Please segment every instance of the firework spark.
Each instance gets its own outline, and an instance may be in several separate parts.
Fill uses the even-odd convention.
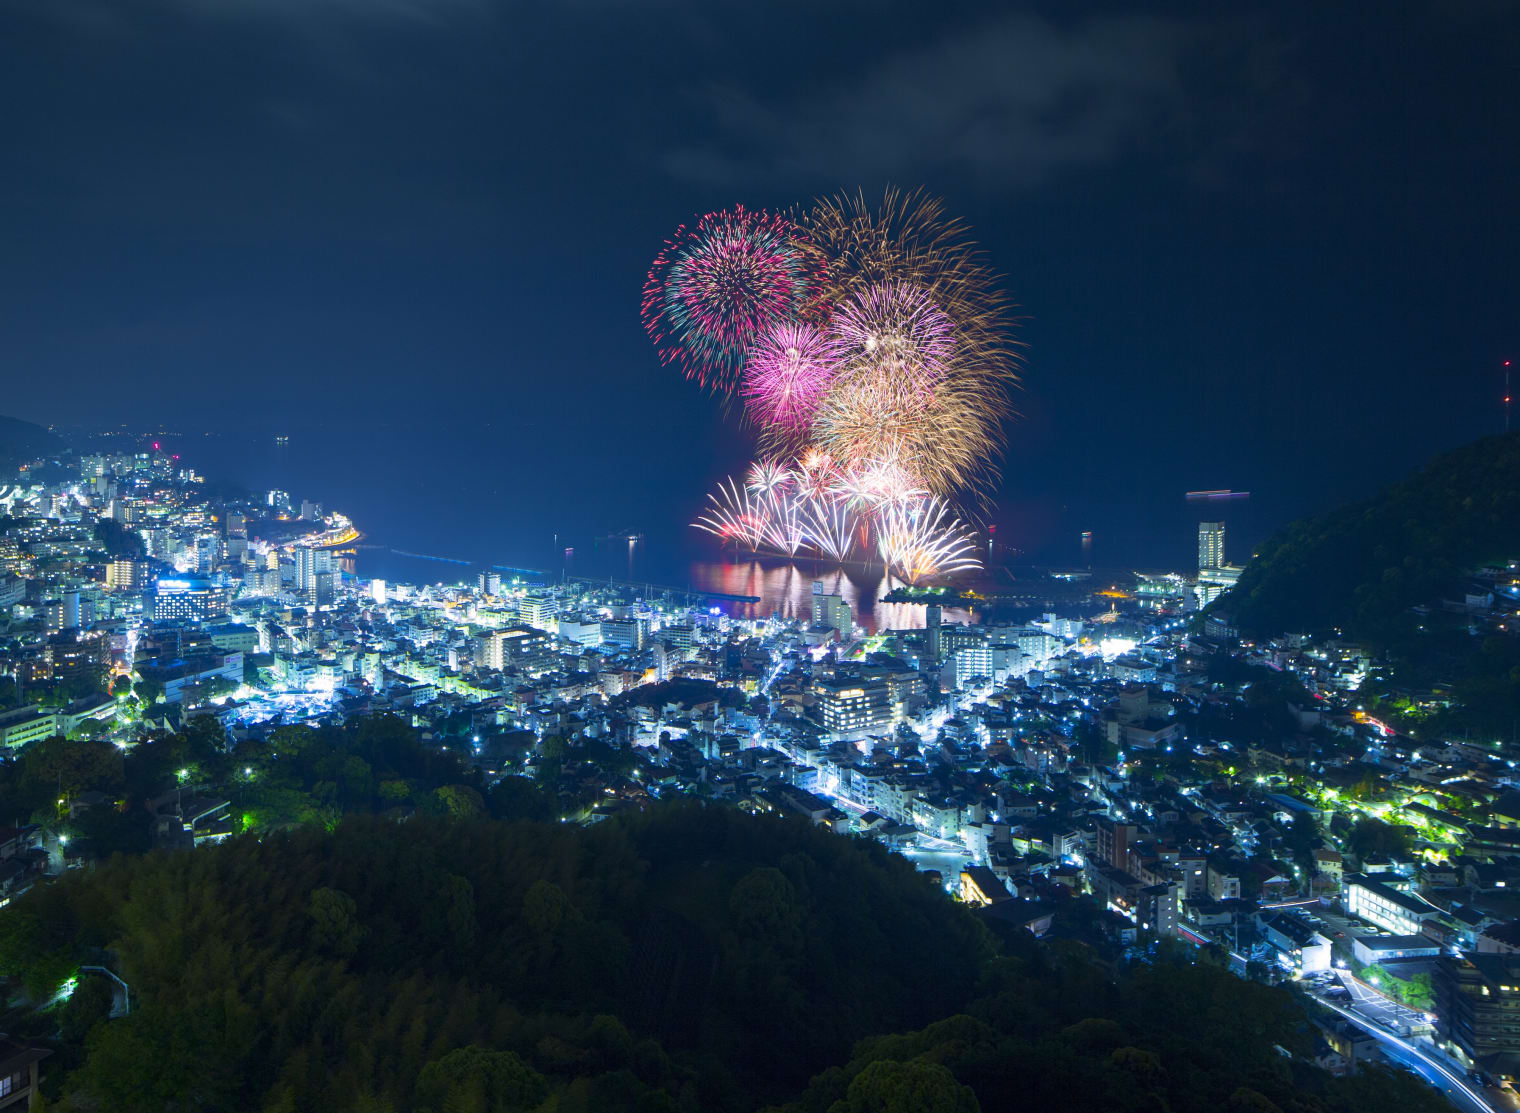
[[[803,523],[808,542],[820,555],[842,564],[848,559],[855,542],[856,530],[860,523],[856,510],[846,500],[829,497],[809,497],[804,500]]]
[[[722,541],[748,547],[752,552],[757,551],[766,539],[769,525],[764,499],[753,496],[748,488],[729,480],[720,482],[717,493],[707,496],[711,505],[707,513],[693,523],[694,527],[717,536]]]
[[[890,450],[877,459],[867,460],[837,473],[829,493],[858,509],[875,510],[882,507],[906,503],[924,497],[928,492],[916,486],[913,479],[904,468],[896,452]]]
[[[907,282],[877,284],[846,300],[829,320],[829,357],[840,366],[927,397],[946,374],[955,349],[954,326],[949,317],[934,304],[925,290]]]
[[[774,492],[784,490],[790,486],[793,479],[791,471],[775,459],[762,459],[751,466],[746,478],[746,488],[755,495],[768,496]]]
[[[779,215],[739,207],[703,216],[694,228],[680,227],[653,262],[644,285],[642,319],[664,362],[677,362],[688,376],[721,393],[732,390],[749,347],[772,326],[792,321],[810,298],[812,262],[800,252],[801,236],[790,222]]]
[[[879,207],[870,206],[861,196],[822,200],[802,217],[798,249],[813,257],[821,278],[821,300],[835,307],[838,320],[852,313],[881,324],[861,307],[892,308],[902,316],[902,291],[910,290],[927,329],[937,380],[926,395],[901,375],[885,374],[869,360],[841,369],[816,412],[809,443],[842,461],[872,458],[887,444],[895,445],[918,483],[943,496],[989,487],[995,479],[1009,390],[1017,382],[1015,348],[1008,338],[1008,301],[961,223],[945,219],[942,203],[918,193],[905,195],[889,190]]]
[[[943,500],[931,497],[890,505],[877,519],[878,550],[888,566],[910,584],[917,584],[922,578],[980,569],[975,540]]]
[[[830,344],[825,336],[811,324],[786,322],[774,325],[762,333],[746,355],[741,392],[753,417],[763,426],[776,426],[788,431],[804,429],[810,421],[833,376],[833,363]]]

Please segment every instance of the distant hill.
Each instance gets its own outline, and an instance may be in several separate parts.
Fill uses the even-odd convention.
[[[1408,608],[1461,588],[1463,573],[1490,562],[1520,556],[1520,432],[1483,439],[1438,457],[1370,499],[1296,521],[1273,535],[1243,572],[1237,586],[1212,606],[1245,633],[1265,635],[1288,631],[1319,632],[1341,629],[1349,636],[1381,642],[1397,636],[1409,625]]]
[[[18,419],[0,415],[0,467],[8,472],[21,464],[38,457],[59,452],[65,448],[65,442],[52,432],[40,426]]]

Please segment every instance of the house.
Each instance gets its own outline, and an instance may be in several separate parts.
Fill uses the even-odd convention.
[[[0,1110],[15,1111],[35,1108],[38,1102],[39,1064],[51,1051],[36,1045],[0,1034]]]
[[[156,848],[172,849],[189,848],[209,842],[219,842],[232,834],[235,828],[233,818],[229,815],[230,801],[226,799],[186,797],[182,790],[175,790],[149,802],[148,807],[154,817],[153,844]]]
[[[996,904],[1013,899],[1004,884],[991,869],[981,866],[971,866],[961,870],[959,895],[963,902],[978,907]]]
[[[1284,964],[1299,973],[1315,973],[1330,969],[1332,946],[1331,941],[1316,931],[1304,921],[1289,913],[1279,911],[1258,915],[1258,924],[1263,936],[1278,952]]]

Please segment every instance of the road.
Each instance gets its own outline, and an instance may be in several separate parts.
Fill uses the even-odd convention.
[[[1349,1005],[1371,1021],[1401,1034],[1429,1030],[1430,1024],[1424,1014],[1396,1002],[1345,971],[1338,971],[1338,978],[1350,993]]]
[[[1385,1053],[1390,1059],[1408,1067],[1424,1078],[1440,1091],[1459,1109],[1467,1113],[1499,1113],[1498,1108],[1466,1080],[1464,1075],[1458,1068],[1446,1064],[1434,1054],[1422,1050],[1411,1041],[1392,1034],[1356,1011],[1320,997],[1320,1003],[1361,1027],[1381,1042]]]

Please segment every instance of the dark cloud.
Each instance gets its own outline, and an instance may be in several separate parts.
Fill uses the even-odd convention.
[[[1218,139],[1224,147],[1242,145],[1242,130],[1272,95],[1259,71],[1281,61],[1281,46],[1258,30],[1235,23],[1140,16],[1109,16],[1064,23],[1031,14],[1015,14],[960,30],[831,81],[802,86],[785,99],[767,99],[729,87],[707,91],[713,126],[708,142],[682,145],[668,156],[665,166],[676,176],[715,184],[760,180],[852,182],[948,173],[1015,187],[1045,182],[1064,170],[1104,165],[1131,151],[1170,141],[1193,147]],[[1201,73],[1199,58],[1229,59],[1236,76],[1221,85],[1219,72]],[[1203,104],[1197,86],[1205,86],[1213,104]],[[1273,70],[1274,83],[1287,76]]]

